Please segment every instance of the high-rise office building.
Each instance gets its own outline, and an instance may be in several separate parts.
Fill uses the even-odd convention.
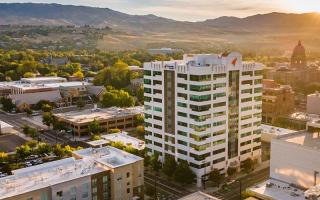
[[[177,161],[187,160],[197,176],[197,183],[200,187],[204,175],[215,169],[219,169],[221,173],[225,173],[229,167],[239,169],[242,161],[249,158],[260,161],[261,151],[261,131],[260,127],[261,123],[262,91],[262,64],[243,62],[241,54],[234,52],[220,55],[211,54],[185,55],[183,60],[149,62],[144,64],[145,116],[146,146],[150,154],[158,153],[162,162],[166,155],[175,157]]]

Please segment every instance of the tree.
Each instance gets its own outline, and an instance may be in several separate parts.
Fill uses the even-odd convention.
[[[78,72],[73,73],[73,76],[79,78],[79,79],[83,79],[84,78],[84,74],[80,71],[76,71]]]
[[[38,110],[42,109],[42,106],[46,104],[51,105],[51,102],[50,102],[46,100],[41,100],[35,105],[35,109]]]
[[[38,145],[37,149],[37,153],[40,155],[42,155],[47,154],[51,152],[51,146],[49,144],[45,143],[42,143]]]
[[[3,152],[0,152],[0,164],[3,163],[7,162],[8,160],[8,154]]]
[[[51,112],[52,110],[52,106],[49,104],[43,104],[41,108],[43,112]]]
[[[119,141],[120,142],[113,142],[112,141],[111,146],[116,148],[119,149],[123,150],[125,147],[124,143]]]
[[[174,157],[169,155],[166,155],[165,158],[163,165],[162,172],[163,170],[163,173],[170,177],[173,175],[177,166],[177,163]]]
[[[33,114],[33,110],[29,108],[28,107],[25,111],[27,115],[27,116],[31,116]]]
[[[104,92],[103,96],[102,94],[101,104],[105,107],[110,107],[114,106],[119,107],[130,107],[135,105],[135,101],[133,97],[127,92],[123,90],[118,90],[112,89]]]
[[[211,171],[209,175],[209,180],[215,184],[215,185],[219,187],[222,182],[224,178],[223,175],[221,175],[220,171],[217,169],[215,169]]]
[[[159,171],[161,168],[161,163],[159,159],[159,155],[160,154],[156,153],[152,155],[150,159],[150,164],[152,168],[155,172],[159,172]]]
[[[63,158],[66,154],[64,148],[61,147],[61,144],[56,144],[53,148],[53,153],[59,158]]]
[[[140,137],[144,137],[144,135],[145,131],[144,126],[140,125],[136,127],[136,132]]]
[[[42,120],[43,124],[48,125],[46,126],[51,126],[52,123],[53,125],[54,119],[51,112],[44,112],[42,115]]]
[[[36,138],[37,134],[37,130],[36,129],[31,127],[27,125],[24,125],[23,128],[23,132],[24,134],[33,138]]]
[[[90,133],[94,135],[100,133],[100,129],[101,131],[99,120],[98,122],[95,118],[92,122],[91,121],[88,127]]]
[[[237,168],[233,167],[229,167],[227,170],[227,172],[228,176],[232,176],[236,174],[237,170]]]
[[[25,73],[24,73],[23,77],[26,78],[32,78],[37,76],[33,73],[31,72],[27,72]]]
[[[137,125],[143,125],[144,123],[144,116],[142,115],[137,115],[136,117],[136,121]]]
[[[31,148],[27,145],[21,145],[20,147],[16,147],[16,155],[18,159],[23,160],[30,155],[31,151]]]
[[[26,143],[29,147],[30,147],[32,152],[34,151],[34,150],[37,146],[38,142],[34,140],[31,140]]]
[[[147,167],[150,165],[150,157],[149,156],[145,156],[144,159],[144,166]]]
[[[120,133],[122,131],[120,129],[116,128],[112,129],[109,129],[108,132],[111,133]]]
[[[11,112],[15,107],[15,106],[12,101],[11,99],[3,97],[2,99],[1,97],[1,103],[3,107],[3,110],[7,112]]]
[[[98,134],[94,134],[93,136],[92,134],[91,140],[96,141],[96,140],[100,140],[101,138],[102,137]]]
[[[176,181],[182,184],[191,184],[194,180],[196,176],[195,175],[190,168],[187,161],[180,161],[174,173],[174,177],[175,181]]]
[[[251,158],[247,158],[247,159],[243,161],[243,165],[242,166],[245,172],[248,173],[249,173],[253,170],[254,164],[253,160]]]

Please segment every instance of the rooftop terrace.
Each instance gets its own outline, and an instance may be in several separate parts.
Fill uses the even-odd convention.
[[[289,129],[282,128],[268,125],[262,124],[261,127],[263,133],[272,134],[270,135],[279,136],[286,135],[292,133],[297,132],[297,131]]]

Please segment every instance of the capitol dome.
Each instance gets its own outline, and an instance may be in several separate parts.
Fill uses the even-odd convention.
[[[297,45],[295,47],[293,51],[293,53],[291,59],[291,67],[294,68],[305,68],[306,66],[306,56],[305,49],[300,40]]]

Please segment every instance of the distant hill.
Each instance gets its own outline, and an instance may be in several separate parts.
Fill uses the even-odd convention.
[[[279,49],[277,45],[282,45],[281,48],[290,48],[300,39],[308,43],[315,48],[319,48],[320,44],[320,40],[318,35],[320,31],[320,14],[315,13],[297,14],[275,13],[253,15],[245,18],[229,17],[226,16],[214,19],[210,19],[199,22],[194,22],[178,21],[153,15],[131,15],[105,8],[52,4],[14,3],[0,3],[0,25],[12,24],[19,25],[72,25],[79,26],[88,25],[96,27],[109,27],[115,31],[119,31],[126,34],[117,34],[105,36],[98,44],[102,48],[120,49],[133,48],[165,47],[192,48],[195,46],[208,49],[219,44],[246,46],[252,49],[257,49],[263,47]]]

